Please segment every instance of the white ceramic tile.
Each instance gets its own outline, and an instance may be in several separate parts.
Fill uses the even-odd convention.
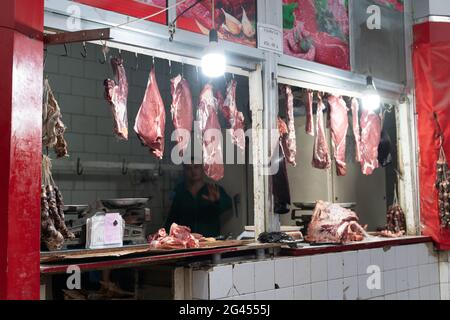
[[[271,290],[267,291],[259,292],[255,293],[255,300],[260,300],[262,301],[273,300],[271,301],[275,300],[275,290]]]
[[[409,300],[420,300],[419,288],[418,290],[418,288],[416,289],[409,290],[408,294],[409,296]]]
[[[386,271],[383,273],[384,283],[384,289],[385,295],[392,294],[396,292],[397,290],[396,274],[396,270],[389,270],[391,271]]]
[[[430,275],[430,284],[432,285],[437,284],[440,282],[439,275],[439,267],[438,263],[434,263],[429,265]]]
[[[278,300],[286,300],[291,301],[289,300],[294,300],[294,288],[292,287],[287,287],[289,288],[284,288],[275,290],[275,299]]]
[[[359,276],[358,277],[358,299],[361,300],[367,300],[371,298],[371,293],[368,287],[367,282],[369,276],[367,275],[361,275]]]
[[[430,243],[429,245],[428,243],[428,263],[434,263],[432,264],[438,263],[439,260],[438,253],[434,247],[434,245]]]
[[[300,300],[307,301],[312,299],[311,284],[304,284],[306,285],[295,286],[294,289],[294,300]]]
[[[408,267],[416,266],[419,264],[418,253],[418,246],[416,245],[408,245],[410,246],[406,246],[407,250],[408,258]]]
[[[398,292],[397,295],[397,300],[401,300],[404,301],[409,300],[409,292],[407,291],[401,291],[403,292]]]
[[[446,301],[450,300],[450,287],[449,283],[442,283],[441,282],[440,287],[441,300],[445,300]]]
[[[370,300],[385,300],[384,296],[378,296],[380,297],[371,298]]]
[[[430,292],[430,288],[429,286],[419,287],[419,292],[420,300],[430,300],[431,298]]]
[[[343,300],[343,294],[344,280],[342,279],[336,279],[338,280],[334,280],[328,281],[328,300],[334,300],[336,301]]]
[[[410,290],[415,289],[419,287],[419,267],[417,266],[410,266],[412,267],[408,267],[407,271],[408,275],[408,289]]]
[[[274,260],[269,261],[255,262],[255,291],[258,292],[273,290],[275,289],[275,281]]]
[[[371,261],[370,250],[362,250],[358,251],[358,275],[363,275],[367,274],[367,270],[370,265],[371,265]]]
[[[345,252],[343,253],[344,267],[344,278],[353,277],[357,275],[358,275],[358,252],[356,251],[348,251],[350,252]]]
[[[192,272],[192,295],[193,299],[208,300],[209,300],[209,275],[207,271],[201,270],[197,270]]]
[[[448,283],[450,282],[449,273],[449,263],[445,261],[441,261],[440,263],[439,261],[439,272],[440,282],[443,283]]]
[[[320,282],[312,283],[311,288],[311,294],[312,300],[328,300],[328,284],[325,280],[324,282]]]
[[[440,292],[440,286],[437,284],[429,287],[430,293],[430,299],[433,300],[439,300],[441,299]]]
[[[229,297],[232,293],[233,283],[232,265],[227,265],[225,266],[219,266],[214,268],[209,274],[209,281],[210,299],[213,300]]]
[[[245,263],[241,264],[237,264],[233,266],[233,285],[235,290],[237,291],[238,295],[243,295],[253,293],[255,292],[255,267],[254,263]]]
[[[397,297],[397,293],[392,293],[394,294],[385,295],[385,300],[394,301],[398,299]]]
[[[253,294],[249,294],[241,295],[233,297],[233,300],[242,301],[250,301],[255,300],[255,293],[251,293]]]
[[[315,256],[311,256],[311,282],[314,283],[324,281],[326,281],[328,276],[327,269],[327,255],[313,255]]]
[[[427,244],[422,243],[417,245],[417,251],[418,261],[419,265],[426,264],[428,264],[429,257],[429,250]]]
[[[382,248],[376,248],[378,249],[374,249],[370,250],[371,260],[371,265],[378,266],[382,272],[384,269],[384,252]]]
[[[305,284],[311,283],[311,258],[310,256],[307,256],[303,257],[299,257],[295,259],[294,260],[294,285],[297,286]]]
[[[419,286],[421,287],[425,287],[429,285],[430,285],[431,279],[430,273],[430,268],[428,264],[424,264],[419,266]]]
[[[396,258],[396,268],[399,269],[406,268],[408,265],[408,251],[406,246],[397,246],[393,249],[395,250]]]
[[[343,264],[344,262],[342,253],[335,253],[327,255],[328,280],[340,279],[343,278],[344,272],[344,268]]]
[[[403,269],[397,269],[396,272],[396,280],[397,292],[409,290],[408,289],[408,270],[405,268],[401,268]]]
[[[356,277],[344,278],[343,287],[343,299],[346,300],[357,300],[358,298],[358,276],[354,276]]]
[[[385,250],[383,259],[384,263],[384,269],[385,271],[392,270],[396,269],[396,254],[395,247],[390,247]]]
[[[294,276],[293,265],[294,259],[290,258],[286,258],[288,259],[279,259],[275,260],[275,282],[276,288],[282,288],[293,287],[294,283]]]

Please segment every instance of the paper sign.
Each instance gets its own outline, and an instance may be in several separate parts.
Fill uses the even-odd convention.
[[[105,218],[104,231],[104,244],[106,245],[117,244],[122,242],[122,224],[121,219],[122,221],[121,215],[117,213],[112,213],[110,214],[106,214]]]
[[[264,50],[274,52],[278,54],[283,54],[283,31],[279,28],[273,25],[262,24],[258,24],[258,48]]]

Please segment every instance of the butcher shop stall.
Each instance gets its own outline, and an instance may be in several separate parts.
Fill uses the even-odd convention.
[[[413,15],[414,0],[309,1],[305,0],[168,0],[38,0],[17,21],[30,21],[30,30],[41,30],[35,34],[23,29],[14,32],[28,34],[13,51],[31,63],[13,69],[11,79],[26,93],[11,104],[11,122],[6,127],[18,142],[9,169],[6,198],[8,222],[20,225],[4,243],[17,254],[0,261],[0,265],[15,264],[21,275],[7,274],[15,288],[0,288],[0,297],[52,300],[162,299],[211,300],[420,300],[448,298],[448,256],[446,250],[449,182],[446,158],[445,126],[436,110],[433,133],[421,122],[429,103],[423,92],[427,77],[422,67],[429,39],[422,19]],[[12,244],[21,232],[26,235],[27,246]],[[424,149],[436,154],[429,164]],[[420,147],[423,143],[437,146],[435,151]],[[415,82],[413,70],[424,78]],[[422,198],[422,188],[430,195]],[[23,105],[34,106],[24,112]]]

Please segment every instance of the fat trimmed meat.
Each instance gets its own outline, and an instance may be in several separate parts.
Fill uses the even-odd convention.
[[[238,147],[242,150],[245,150],[245,119],[243,113],[238,111],[236,101],[236,90],[237,84],[236,80],[232,79],[227,86],[227,93],[223,105],[221,105],[221,110],[223,115],[226,120],[227,124],[230,128],[230,132],[232,137],[232,142]]]
[[[379,115],[371,111],[364,110],[362,114],[361,119],[361,161],[362,173],[365,175],[371,175],[379,167],[378,154],[378,148],[380,143],[381,135],[381,120]]]
[[[324,117],[323,113],[325,106],[322,100],[319,96],[319,101],[317,106],[316,119],[316,130],[314,146],[313,154],[312,167],[319,169],[329,169],[331,166],[331,161],[328,143],[325,131],[324,124]]]
[[[282,145],[284,154],[287,162],[293,166],[296,166],[296,153],[297,153],[295,125],[294,110],[294,99],[291,87],[286,85],[283,89],[285,96],[286,107],[287,125],[288,131],[287,135],[282,136]]]
[[[350,210],[343,208],[338,205],[322,201],[318,201],[314,210],[311,222],[308,228],[306,240],[311,243],[324,243],[343,244],[355,241],[361,241],[368,236],[364,229],[359,223],[359,219],[356,213]]]
[[[180,156],[183,156],[185,151],[189,145],[189,139],[180,131],[186,131],[190,134],[193,128],[193,106],[191,90],[187,81],[180,75],[179,75],[171,80],[171,87],[172,101],[171,110],[172,118],[175,130],[175,135]]]
[[[218,117],[219,100],[214,95],[213,86],[207,83],[200,95],[200,102],[197,111],[197,122],[199,126],[199,131],[202,137],[203,151],[203,163],[205,174],[210,178],[216,181],[221,180],[224,176],[224,172],[221,129]]]
[[[156,83],[155,69],[153,68],[150,73],[146,92],[141,106],[136,118],[134,129],[143,144],[149,148],[151,152],[156,158],[161,159],[163,158],[164,150],[164,133],[165,129],[166,115],[163,101],[160,94],[157,82]]]
[[[359,164],[361,161],[361,145],[360,147],[361,141],[361,130],[359,120],[359,103],[357,99],[353,97],[352,101],[352,105],[351,110],[352,108],[352,113],[353,131],[355,139],[356,147],[355,146],[356,152],[356,160]]]
[[[314,127],[313,108],[313,92],[310,90],[308,90],[307,95],[306,115],[306,123],[305,130],[308,135],[313,136],[315,135],[314,131]]]
[[[345,102],[341,97],[335,96],[331,96],[327,99],[330,105],[330,124],[332,137],[333,153],[336,162],[337,176],[344,176],[347,174],[346,155],[346,138],[349,124],[348,119],[347,107]]]
[[[122,140],[128,140],[128,121],[127,108],[128,88],[128,84],[125,69],[123,65],[123,59],[117,58],[111,58],[111,64],[114,75],[114,80],[108,79],[104,81],[105,91],[105,97],[111,106],[114,122],[114,130],[116,137]]]

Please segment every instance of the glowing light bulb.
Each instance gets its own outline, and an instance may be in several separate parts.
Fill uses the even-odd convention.
[[[212,78],[216,78],[224,75],[226,68],[226,57],[224,51],[220,47],[218,43],[218,38],[216,30],[210,30],[210,43],[207,49],[206,49],[202,58],[202,70],[205,76]]]

